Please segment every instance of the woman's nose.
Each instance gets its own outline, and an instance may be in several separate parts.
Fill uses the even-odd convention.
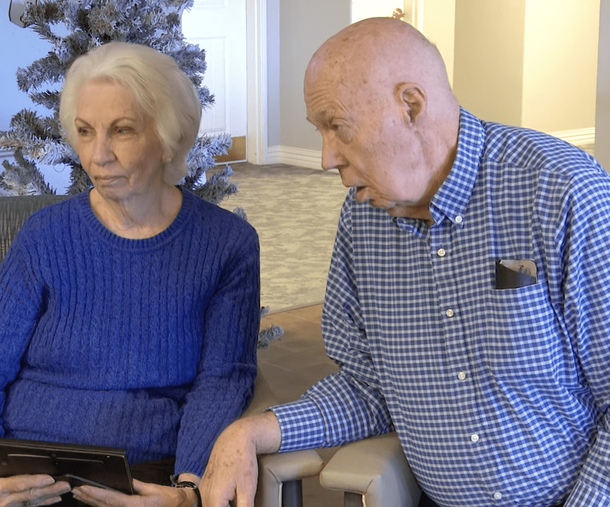
[[[113,151],[111,141],[107,135],[98,135],[94,141],[93,162],[100,166],[106,165],[106,164],[115,160],[116,158]]]

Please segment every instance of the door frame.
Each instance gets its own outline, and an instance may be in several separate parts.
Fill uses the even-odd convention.
[[[267,0],[246,0],[247,72],[247,161],[254,164],[267,164],[268,151],[267,112]]]

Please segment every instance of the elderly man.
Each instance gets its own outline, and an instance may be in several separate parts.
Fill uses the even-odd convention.
[[[484,122],[460,107],[452,94],[441,57],[433,45],[412,27],[393,19],[371,19],[349,26],[326,42],[315,54],[305,74],[305,94],[308,117],[323,136],[323,167],[339,169],[343,183],[351,188],[342,209],[328,282],[322,325],[327,352],[340,366],[339,372],[315,384],[302,399],[231,425],[218,439],[200,487],[206,507],[225,507],[234,496],[239,507],[251,506],[256,484],[256,454],[341,444],[396,429],[408,461],[425,494],[438,505],[448,507],[531,506],[610,506],[610,339],[610,178],[591,156],[555,138],[534,131]]]

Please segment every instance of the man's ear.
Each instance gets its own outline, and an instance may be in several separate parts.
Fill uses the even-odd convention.
[[[426,104],[426,97],[424,91],[417,83],[399,83],[395,88],[394,94],[395,98],[402,107],[404,107],[404,120],[407,125],[414,123],[420,115],[424,112]]]

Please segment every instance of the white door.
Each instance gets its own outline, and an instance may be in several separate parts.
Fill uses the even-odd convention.
[[[230,134],[233,140],[233,147],[228,157],[217,159],[219,161],[237,161],[246,159],[247,110],[247,49],[246,26],[246,0],[195,0],[193,8],[183,13],[182,20],[183,33],[188,41],[198,45],[206,51],[207,70],[204,76],[204,83],[215,97],[215,104],[210,108],[204,109],[200,131],[211,134],[225,132]]]
[[[421,30],[423,11],[423,0],[352,0],[352,17],[351,21],[355,22],[365,18],[374,17],[396,17],[411,24]]]

